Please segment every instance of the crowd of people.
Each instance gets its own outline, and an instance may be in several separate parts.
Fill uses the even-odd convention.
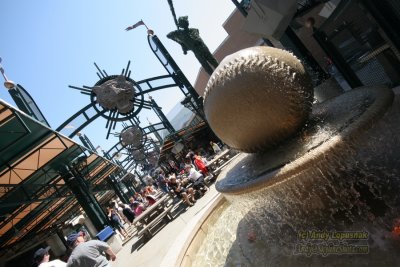
[[[157,199],[165,193],[183,200],[189,206],[193,206],[197,199],[204,195],[209,189],[204,180],[210,173],[203,158],[195,153],[191,152],[187,155],[184,166],[182,164],[182,169],[177,172],[170,172],[167,174],[161,169],[155,172],[153,183],[144,187],[144,188],[129,198],[129,203],[124,203],[115,201],[111,201],[107,207],[107,214],[113,228],[120,234],[123,239],[130,237],[125,228],[124,224],[131,225],[137,217],[146,210],[146,208],[156,203]]]
[[[161,168],[154,172],[152,181],[146,186],[129,198],[129,203],[123,203],[120,201],[111,201],[107,207],[107,214],[113,228],[120,234],[123,239],[130,237],[124,225],[132,225],[136,217],[140,216],[148,207],[156,203],[157,199],[164,194],[168,194],[172,197],[176,197],[189,206],[193,206],[197,199],[201,198],[209,189],[204,178],[212,176],[206,165],[208,161],[198,153],[189,152],[182,163],[178,165],[173,164],[167,173]],[[216,143],[210,141],[210,146],[215,153],[222,151]]]
[[[114,200],[110,202],[106,208],[106,212],[111,225],[116,232],[125,240],[131,236],[126,228],[134,224],[134,220],[139,216],[150,206],[156,203],[158,199],[168,193],[171,197],[181,199],[187,206],[193,206],[197,199],[201,198],[209,189],[205,182],[205,178],[212,175],[208,169],[206,159],[198,153],[190,152],[186,156],[185,160],[178,167],[172,168],[167,173],[163,170],[159,169],[154,173],[153,182],[146,186],[129,198],[129,203],[124,203],[119,200]],[[67,262],[64,262],[58,259],[50,261],[50,247],[42,248],[38,249],[34,255],[34,266],[43,267],[90,266],[110,266],[107,259],[115,260],[116,256],[107,243],[97,240],[92,240],[86,241],[84,231],[80,231],[70,234],[67,238],[67,244],[71,252]],[[215,153],[222,151],[217,144],[211,142],[210,145]]]
[[[155,174],[155,183],[164,193],[168,193],[179,198],[183,199],[184,203],[190,206],[193,206],[197,199],[204,195],[209,190],[205,178],[211,178],[213,176],[207,167],[207,162],[206,158],[201,156],[199,153],[189,152],[186,156],[185,160],[177,167],[177,164],[173,164],[174,168],[171,168],[168,173],[161,169],[158,170]]]
[[[120,201],[114,200],[110,202],[106,208],[109,221],[114,230],[121,236],[123,240],[131,236],[126,229],[126,225],[129,226],[133,225],[135,218],[139,216],[146,208],[154,204],[157,200],[158,195],[160,194],[158,190],[149,185],[139,192],[135,193],[129,200],[129,203],[124,203]]]

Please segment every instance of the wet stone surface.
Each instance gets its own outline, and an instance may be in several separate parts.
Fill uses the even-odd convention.
[[[354,138],[350,135],[358,135],[362,133],[357,125],[366,121],[373,121],[382,113],[384,113],[391,102],[392,95],[390,90],[377,88],[367,88],[365,89],[356,89],[349,92],[338,97],[314,106],[310,118],[300,132],[277,148],[254,154],[244,154],[240,156],[228,166],[220,175],[216,186],[217,190],[224,193],[237,192],[250,186],[254,186],[264,183],[273,183],[279,181],[284,178],[280,173],[285,165],[292,163],[299,159],[307,161],[307,156],[311,160],[319,156],[332,146],[329,142],[336,138]],[[385,101],[375,101],[378,96],[385,99]]]
[[[316,122],[322,121],[322,125],[310,123],[297,137],[292,149],[287,143],[282,151],[275,150],[258,156],[245,154],[237,159],[222,175],[222,180],[218,181],[220,189],[224,178],[225,196],[230,204],[218,212],[216,220],[211,223],[208,233],[196,257],[195,266],[396,266],[400,260],[400,236],[396,229],[400,229],[400,160],[400,97],[395,98],[392,106],[392,94],[374,89],[354,90],[323,105],[316,106],[313,113]],[[270,180],[279,177],[270,184],[258,180],[267,178]],[[253,165],[249,165],[250,159],[257,160]],[[280,167],[287,162],[290,168]],[[303,133],[313,133],[302,138]]]

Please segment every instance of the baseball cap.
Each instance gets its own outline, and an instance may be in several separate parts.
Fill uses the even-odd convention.
[[[67,240],[67,244],[69,247],[73,247],[73,245],[74,245],[76,241],[79,236],[84,236],[84,233],[81,231],[77,233],[73,233],[68,236]]]
[[[49,249],[50,251],[50,246],[49,246],[45,248],[41,248],[37,250],[34,254],[34,261],[37,262],[41,262],[46,254],[48,254]]]

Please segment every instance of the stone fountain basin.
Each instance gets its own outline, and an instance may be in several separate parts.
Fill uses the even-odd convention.
[[[260,155],[242,154],[223,171],[218,178],[217,187],[226,196],[227,202],[221,197],[215,199],[195,220],[190,229],[185,229],[178,238],[179,247],[174,246],[168,255],[176,255],[176,251],[180,251],[179,255],[165,260],[163,266],[204,266],[205,262],[211,266],[220,266],[240,263],[258,266],[256,258],[260,256],[264,263],[293,265],[301,262],[310,266],[318,266],[329,263],[337,259],[330,257],[297,257],[282,255],[282,248],[287,240],[278,237],[282,234],[287,234],[294,229],[299,231],[299,227],[317,227],[319,222],[333,227],[340,220],[341,227],[358,230],[360,226],[371,234],[371,253],[363,257],[343,256],[339,259],[342,266],[350,266],[361,260],[365,263],[386,261],[390,264],[398,260],[390,251],[391,247],[382,254],[381,249],[389,241],[393,219],[400,217],[398,191],[400,139],[400,96],[396,97],[392,106],[392,93],[376,87],[352,90],[345,98],[354,103],[335,111],[335,116],[324,116],[325,126],[307,128],[296,137],[306,141],[306,145],[298,147],[294,141],[288,142],[285,147],[294,154],[288,156],[279,152],[279,148],[272,154],[265,153]],[[318,179],[319,161],[337,160],[331,173],[336,178],[360,167],[366,168],[364,172],[358,173],[364,182],[374,187],[374,183],[378,184],[375,194],[386,203],[389,211],[382,215],[364,210],[345,198],[353,188],[346,192],[315,192],[326,179]],[[329,217],[334,210],[348,211],[355,206],[360,214],[356,215],[346,214],[343,218]],[[297,179],[305,167],[314,170],[315,177],[302,177],[306,180],[301,182]],[[321,105],[312,115],[319,118],[329,107]],[[323,211],[327,211],[328,221],[313,222]],[[339,97],[322,103],[332,105],[338,102]],[[332,149],[341,146],[345,150],[339,150],[330,157]],[[347,156],[361,157],[359,161],[352,158],[347,166]],[[291,199],[284,195],[298,194],[299,199]],[[358,101],[366,94],[368,101]],[[333,131],[332,125],[343,125]],[[340,188],[347,186],[339,179]],[[346,220],[350,220],[354,228],[349,227]],[[358,113],[354,106],[365,110]],[[307,199],[301,194],[307,194]],[[335,124],[331,120],[340,122]]]
[[[165,267],[188,266],[192,266],[196,255],[205,238],[208,234],[209,227],[213,225],[217,219],[219,211],[226,209],[228,204],[223,196],[218,193],[207,205],[188,222],[188,226],[183,229],[171,246],[171,247],[160,265]]]

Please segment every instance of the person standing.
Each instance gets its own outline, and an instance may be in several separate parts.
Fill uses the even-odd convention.
[[[210,141],[210,144],[214,152],[214,153],[218,153],[221,152],[221,148],[217,145],[219,144],[217,144],[212,141]]]
[[[158,173],[157,181],[160,189],[161,189],[162,192],[167,193],[169,192],[168,184],[168,180],[167,180],[163,171],[161,169]]]
[[[49,246],[47,247],[38,249],[34,254],[34,258],[35,266],[42,267],[65,267],[66,265],[66,263],[58,259],[50,261],[50,257],[49,252],[50,248]]]
[[[90,240],[85,242],[82,232],[70,234],[67,239],[67,245],[72,249],[73,249],[66,266],[69,267],[81,267],[85,266],[90,267],[94,266],[99,267],[111,267],[105,256],[103,256],[103,252],[109,255],[111,260],[115,262],[116,256],[108,244],[102,241],[98,240]]]
[[[192,159],[193,161],[193,163],[202,174],[205,177],[209,175],[209,171],[201,156],[199,154],[195,154]]]
[[[136,217],[138,217],[145,209],[142,203],[141,205],[140,202],[136,201],[135,200],[132,204],[131,208],[135,214]]]
[[[122,203],[120,203],[119,206],[122,210],[123,214],[127,219],[130,223],[131,224],[132,224],[135,218],[135,213],[133,212],[129,206],[128,207],[126,206]]]
[[[129,236],[123,224],[119,214],[118,213],[112,206],[108,206],[110,207],[107,207],[107,215],[111,223],[111,225],[124,239],[128,237]]]
[[[185,168],[185,170],[188,176],[188,178],[192,183],[193,181],[193,188],[201,193],[201,195],[205,195],[203,194],[208,191],[209,188],[206,185],[204,181],[204,177],[201,173],[197,171],[190,165],[186,165]]]
[[[126,223],[130,224],[129,220],[127,218],[124,214],[123,211],[123,207],[119,206],[121,205],[119,204],[123,202],[118,202],[118,205],[116,201],[111,201],[110,203],[111,207],[113,207],[115,211],[117,211],[121,220],[122,221]]]

